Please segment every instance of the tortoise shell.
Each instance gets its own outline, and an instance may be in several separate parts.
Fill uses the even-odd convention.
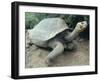
[[[47,45],[47,41],[53,38],[58,34],[62,32],[67,29],[69,29],[69,28],[63,19],[59,18],[47,18],[42,20],[31,30],[29,30],[29,36],[31,39],[32,43],[33,43],[39,46],[45,47]]]

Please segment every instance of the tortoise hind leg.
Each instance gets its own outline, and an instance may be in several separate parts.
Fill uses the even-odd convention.
[[[57,41],[53,41],[55,42],[50,42],[49,45],[49,47],[53,48],[53,49],[49,54],[46,59],[46,63],[49,65],[52,64],[52,61],[55,57],[56,59],[56,55],[57,56],[63,52],[64,50],[64,46],[61,42]]]
[[[66,50],[71,50],[69,51],[76,50],[78,45],[77,41],[73,40],[72,42],[67,44],[67,46]]]

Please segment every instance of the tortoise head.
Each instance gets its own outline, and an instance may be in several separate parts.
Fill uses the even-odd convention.
[[[87,27],[87,22],[85,21],[81,21],[83,22],[78,22],[75,28],[76,31],[80,32],[84,31]]]

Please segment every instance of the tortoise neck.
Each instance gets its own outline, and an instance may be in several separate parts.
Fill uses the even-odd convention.
[[[67,36],[64,38],[68,41],[71,41],[75,39],[79,34],[79,32],[75,29],[71,32],[73,33],[71,33]]]

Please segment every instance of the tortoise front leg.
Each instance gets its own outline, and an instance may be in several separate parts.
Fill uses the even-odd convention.
[[[53,51],[50,52],[46,59],[46,63],[49,65],[50,65],[53,59],[57,56],[61,54],[64,50],[64,46],[61,42],[57,41],[53,41],[55,42],[50,42],[49,45],[49,47],[53,48]]]

